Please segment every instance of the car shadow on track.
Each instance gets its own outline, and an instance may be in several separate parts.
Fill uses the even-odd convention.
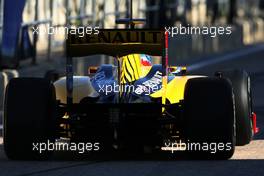
[[[264,171],[263,164],[264,166],[264,160],[251,159],[235,160],[231,159],[226,161],[218,160],[213,161],[209,160],[195,160],[178,155],[173,157],[157,156],[153,157],[124,155],[120,156],[111,156],[113,155],[91,158],[91,155],[68,153],[70,152],[57,152],[50,160],[44,161],[16,161],[8,160],[3,151],[3,146],[1,143],[0,148],[0,173],[8,173],[8,175],[16,175],[17,172],[20,175],[56,175],[62,172],[68,173],[68,175],[78,175],[85,171],[93,175],[105,173],[104,175],[116,175],[116,174],[129,176],[139,172],[147,173],[147,175],[184,175],[188,176],[199,175],[210,175],[223,176],[221,175],[232,173],[232,175],[250,175],[254,172],[254,175],[263,175]]]

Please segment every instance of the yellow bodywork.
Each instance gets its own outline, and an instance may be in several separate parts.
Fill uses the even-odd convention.
[[[184,93],[185,85],[190,78],[204,77],[203,76],[199,76],[187,75],[185,76],[174,76],[172,80],[170,80],[164,87],[164,81],[162,88],[149,95],[154,98],[160,98],[166,96],[165,100],[169,100],[170,103],[177,103],[184,98]],[[121,72],[121,76],[120,78],[121,84],[131,83],[139,79],[144,77],[148,74],[152,67],[153,66],[143,66],[140,62],[140,54],[135,54],[133,55],[129,55],[123,57]],[[74,76],[73,87],[74,87],[73,92],[73,103],[79,103],[81,99],[88,96],[91,97],[98,97],[99,95],[92,85],[89,76]],[[66,103],[66,78],[64,77],[54,83],[56,94],[57,99],[61,101],[62,103]],[[178,67],[172,67],[171,71],[175,71]],[[165,102],[162,103],[165,104]]]
[[[140,56],[140,54],[129,54],[131,55],[123,56],[122,59],[121,75],[120,80],[121,84],[125,84],[131,82],[132,82],[146,76],[150,70],[151,68],[151,66],[142,66]]]
[[[131,55],[123,56],[122,59],[121,76],[120,80],[121,84],[125,84],[139,79],[144,77],[148,74],[151,69],[152,66],[142,66],[141,61],[140,54],[129,54]],[[163,82],[162,89],[161,89],[150,95],[150,96],[154,98],[158,98],[164,96],[165,93],[166,95],[166,99],[170,101],[170,103],[177,103],[184,98],[184,93],[185,85],[188,80],[192,78],[201,77],[202,76],[175,76],[168,84],[164,84],[164,80]],[[172,71],[171,72],[175,71],[179,67],[173,66],[168,69]],[[186,67],[181,67],[183,68],[185,72],[186,71]],[[162,103],[165,104],[165,102]],[[165,81],[167,80],[166,78]]]
[[[202,77],[200,76],[176,76],[167,84],[166,89],[166,99],[170,101],[170,103],[178,103],[179,101],[184,99],[184,93],[185,85],[189,79],[193,78]],[[162,97],[162,94],[163,88],[158,91],[150,95],[151,97],[156,98]]]

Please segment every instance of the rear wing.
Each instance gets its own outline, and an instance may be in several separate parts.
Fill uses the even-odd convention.
[[[118,57],[124,56],[130,54],[147,54],[157,56],[162,56],[163,76],[163,85],[167,83],[167,71],[168,59],[167,55],[168,51],[168,35],[166,32],[166,38],[164,30],[142,29],[105,29],[99,30],[99,34],[84,34],[80,35],[71,29],[66,40],[66,53],[67,57],[66,62],[66,78],[67,100],[67,105],[71,106],[73,102],[73,63],[72,58],[74,57],[91,56],[89,55],[103,54]],[[165,95],[166,95],[166,91],[163,91]]]
[[[164,30],[142,29],[101,29],[98,34],[92,33],[94,34],[86,34],[81,36],[75,33],[70,31],[66,40],[67,54],[68,57],[79,57],[99,54],[103,54],[112,56],[116,57],[117,56],[122,56],[134,53],[142,54],[146,54],[158,56],[162,56],[164,54],[165,38]]]

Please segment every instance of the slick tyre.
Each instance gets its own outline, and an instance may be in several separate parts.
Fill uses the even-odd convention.
[[[230,83],[227,79],[209,78],[195,78],[188,81],[185,88],[184,99],[184,135],[187,146],[187,153],[196,158],[203,159],[227,159],[233,156],[235,145],[235,124],[234,105],[232,88]]]
[[[229,71],[223,72],[223,76],[231,81],[235,98],[235,103],[236,125],[236,145],[241,146],[248,144],[249,144],[252,139],[253,135],[251,116],[252,114],[252,104],[250,78],[247,72],[242,70],[232,70],[234,71]]]
[[[14,78],[16,79],[11,79],[7,87],[6,91],[4,109],[4,149],[6,154],[8,158],[16,160],[39,160],[46,159],[50,156],[51,152],[46,150],[41,152],[36,148],[34,148],[34,144],[45,142],[54,142],[55,134],[56,101],[55,90],[52,84],[48,80],[40,78]]]

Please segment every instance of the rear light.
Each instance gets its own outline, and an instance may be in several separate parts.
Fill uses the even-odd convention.
[[[89,67],[88,72],[88,74],[95,74],[97,72],[98,68],[98,67],[91,66],[93,67]]]
[[[251,117],[252,119],[252,123],[254,135],[255,134],[259,132],[259,128],[257,126],[257,117],[256,113],[253,112]]]

